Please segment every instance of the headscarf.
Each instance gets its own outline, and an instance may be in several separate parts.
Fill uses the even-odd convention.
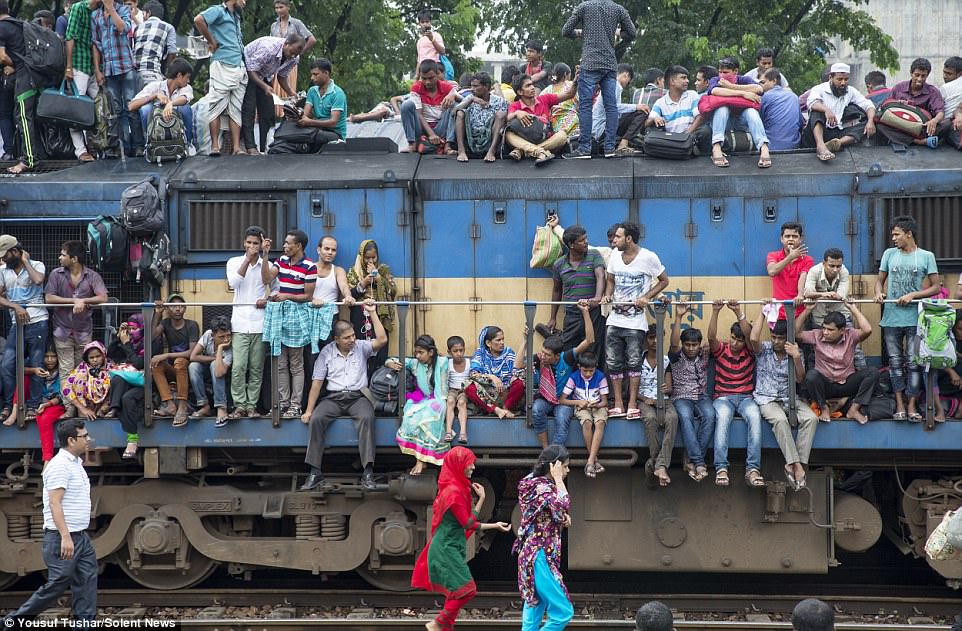
[[[463,506],[467,513],[471,514],[472,509],[471,482],[464,472],[467,467],[476,461],[476,456],[471,450],[464,447],[454,447],[445,455],[437,483],[438,491],[433,507],[431,531],[433,535],[441,523],[446,512],[453,506]],[[469,529],[465,533],[466,538],[473,534],[473,529]]]
[[[393,330],[394,312],[394,306],[382,303],[394,301],[396,290],[389,266],[381,262],[378,248],[378,263],[377,267],[378,277],[367,290],[362,298],[372,298],[378,303],[376,309],[385,330],[389,332]],[[364,251],[371,244],[378,245],[372,240],[368,239],[362,241],[359,247],[354,264],[347,272],[348,286],[357,287],[362,279],[369,275],[364,260]]]
[[[77,401],[86,405],[95,405],[103,403],[108,398],[111,379],[110,372],[113,368],[112,363],[107,359],[105,346],[98,341],[92,341],[83,348],[83,359],[68,376],[63,391],[64,397],[71,401]],[[91,368],[87,361],[87,356],[93,350],[99,350],[105,359],[102,367],[98,369]]]
[[[510,385],[513,374],[516,356],[514,350],[506,346],[499,356],[492,355],[485,342],[485,336],[493,326],[489,325],[481,329],[478,339],[478,347],[472,357],[470,370],[486,374],[493,374],[500,377],[505,386]]]
[[[131,315],[127,322],[128,328],[128,332],[130,336],[130,343],[134,351],[141,357],[144,355],[144,324],[143,315],[139,312]]]

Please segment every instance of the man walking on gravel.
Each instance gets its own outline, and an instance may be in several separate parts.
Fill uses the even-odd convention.
[[[4,617],[3,629],[13,629],[19,619],[30,619],[54,605],[68,587],[72,590],[74,616],[81,620],[94,620],[96,616],[98,564],[94,548],[86,530],[90,524],[91,506],[90,484],[81,456],[88,450],[91,440],[82,419],[70,419],[60,423],[56,429],[61,450],[47,465],[43,472],[43,497],[44,534],[41,553],[48,570],[47,581],[19,609]]]

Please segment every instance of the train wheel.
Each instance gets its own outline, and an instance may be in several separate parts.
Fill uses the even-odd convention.
[[[122,546],[115,554],[116,562],[129,577],[139,584],[147,588],[162,591],[184,589],[197,585],[209,577],[217,567],[218,563],[201,555],[191,546],[188,551],[189,566],[184,569],[172,568],[170,561],[173,555],[166,555],[151,561],[149,565],[139,568],[132,568],[130,551],[126,546]],[[160,570],[154,565],[163,566]]]
[[[189,588],[203,581],[211,575],[219,563],[204,556],[191,545],[182,532],[178,523],[160,512],[148,514],[145,518],[134,523],[128,532],[126,545],[122,545],[114,554],[115,561],[130,578],[144,587],[157,590],[172,590]]]
[[[357,573],[369,584],[378,589],[394,592],[405,592],[412,591],[411,583],[412,571],[410,568],[402,569],[388,569],[372,570],[365,564],[357,568]]]

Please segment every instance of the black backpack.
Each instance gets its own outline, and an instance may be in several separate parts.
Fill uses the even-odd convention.
[[[177,161],[187,157],[187,149],[184,122],[179,112],[175,109],[169,121],[164,119],[162,107],[155,107],[147,124],[146,135],[145,157],[148,162],[160,164],[165,161]]]
[[[21,21],[22,27],[25,51],[24,61],[27,67],[34,72],[47,78],[61,78],[64,73],[66,56],[63,42],[55,32],[30,21]]]
[[[123,272],[127,269],[128,251],[128,233],[124,226],[114,217],[101,215],[87,225],[87,245],[88,259],[95,270],[102,272]]]
[[[132,237],[147,237],[164,230],[167,225],[166,217],[162,206],[160,193],[153,183],[152,178],[148,178],[143,181],[133,185],[124,190],[120,202],[120,219]]]
[[[370,379],[369,389],[375,400],[374,407],[377,415],[397,415],[399,395],[399,372],[384,365],[375,370]],[[409,371],[405,370],[407,389],[408,393],[417,386],[413,376]]]
[[[158,232],[152,238],[141,240],[141,257],[136,271],[137,279],[150,286],[161,287],[171,268],[170,240],[166,232]]]

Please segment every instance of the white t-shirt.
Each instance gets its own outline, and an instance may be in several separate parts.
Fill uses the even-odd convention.
[[[642,357],[641,372],[639,384],[639,396],[651,399],[657,399],[658,394],[657,375],[657,365],[651,366],[647,360],[647,350]],[[665,372],[670,373],[670,361],[668,357],[664,355],[663,360]]]
[[[962,76],[950,82],[946,83],[939,89],[944,101],[944,114],[946,121],[951,119],[962,102]]]
[[[645,295],[655,283],[657,277],[666,270],[655,253],[640,247],[638,253],[630,264],[625,265],[622,252],[612,251],[608,262],[607,273],[614,276],[615,287],[612,302],[631,302]],[[613,305],[607,320],[607,325],[630,329],[648,331],[648,325],[646,311],[633,305]]]
[[[212,330],[208,329],[203,334],[197,342],[204,348],[204,354],[209,356],[216,357],[216,347],[213,336]],[[232,364],[232,350],[229,345],[224,351],[222,355],[222,360],[224,364],[228,366]]]

